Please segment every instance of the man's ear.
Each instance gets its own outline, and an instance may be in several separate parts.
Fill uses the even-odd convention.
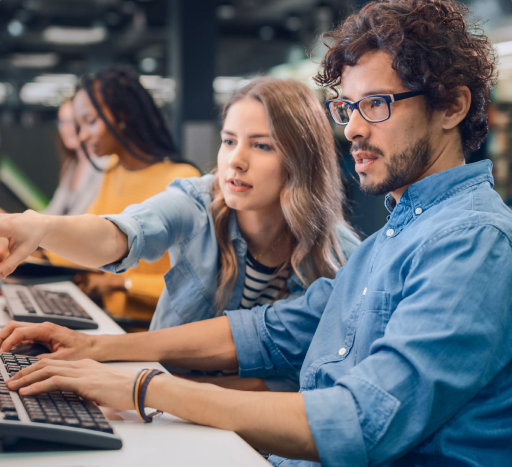
[[[454,128],[464,119],[468,112],[470,107],[471,101],[471,92],[467,86],[462,86],[457,89],[458,94],[454,102],[444,113],[442,120],[442,126],[444,130],[450,130]]]

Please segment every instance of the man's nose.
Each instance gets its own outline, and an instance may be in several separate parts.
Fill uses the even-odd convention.
[[[360,139],[368,139],[370,135],[370,123],[363,118],[358,109],[355,109],[352,114],[350,118],[349,122],[345,127],[344,131],[345,135],[348,140],[353,142]]]

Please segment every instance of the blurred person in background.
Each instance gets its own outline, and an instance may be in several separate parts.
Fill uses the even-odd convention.
[[[84,76],[72,104],[78,131],[78,139],[86,156],[95,167],[95,158],[111,157],[96,199],[86,212],[95,215],[120,213],[129,205],[139,203],[162,191],[175,179],[201,175],[197,169],[180,158],[165,120],[149,93],[140,83],[138,74],[128,67],[113,64],[95,75]],[[142,260],[136,267],[121,275],[98,273],[85,273],[76,278],[81,289],[89,295],[100,296],[106,309],[114,315],[127,317],[149,323],[164,286],[163,276],[170,268],[169,255],[165,254],[157,261],[150,263]],[[50,252],[45,252],[53,264],[66,266],[70,263]]]
[[[95,165],[91,164],[82,149],[77,134],[77,129],[71,100],[63,102],[58,111],[58,132],[56,138],[56,147],[62,164],[59,179],[59,183],[48,205],[42,212],[51,215],[77,215],[84,214],[95,199],[104,176],[103,172],[98,166],[105,168],[108,164],[108,157],[104,162],[95,157]],[[8,253],[8,240],[0,237],[0,257],[4,258]],[[36,251],[33,256],[42,257],[41,251]],[[0,212],[4,212],[0,207]]]
[[[58,110],[58,133],[56,141],[57,148],[62,163],[59,184],[49,204],[43,212],[52,215],[77,215],[85,213],[96,197],[104,176],[103,171],[99,170],[91,164],[85,155],[78,139],[72,101],[65,101]],[[95,165],[101,165],[98,159]]]

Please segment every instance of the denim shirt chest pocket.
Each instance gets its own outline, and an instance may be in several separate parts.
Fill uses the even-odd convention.
[[[370,347],[375,340],[383,336],[391,314],[391,299],[389,293],[379,291],[367,292],[359,298],[353,307],[348,318],[345,322],[343,332],[344,336],[340,346],[330,350],[328,355],[322,357],[313,362],[301,378],[301,387],[306,390],[317,387],[316,376],[323,366],[324,377],[333,371],[331,377],[334,382],[345,371],[338,365],[343,363],[343,368],[350,368],[370,355]],[[327,369],[332,364],[331,368]]]
[[[353,357],[355,365],[370,355],[370,348],[375,341],[383,336],[391,314],[391,298],[389,292],[377,291],[367,291],[362,302],[356,325],[357,332],[355,334],[355,339],[353,343]]]

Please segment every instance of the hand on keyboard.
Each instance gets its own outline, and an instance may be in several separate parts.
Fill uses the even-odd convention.
[[[63,360],[76,360],[86,358],[95,358],[94,349],[95,337],[82,333],[51,323],[46,323],[36,324],[11,321],[0,331],[0,348],[2,352],[10,352],[12,347],[21,344],[36,342],[41,342],[49,345],[53,353],[47,353],[37,357],[41,358]]]
[[[73,392],[100,405],[108,406],[122,410],[134,409],[132,394],[134,381],[137,374],[137,370],[126,370],[103,364],[90,360],[83,360],[72,362],[44,359],[17,372],[6,384],[11,391],[19,391],[20,396],[30,396],[45,392],[50,392],[59,390]]]

